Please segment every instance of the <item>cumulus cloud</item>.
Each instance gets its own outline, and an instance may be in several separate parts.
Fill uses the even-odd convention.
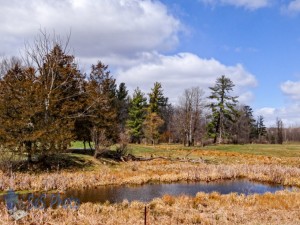
[[[67,34],[71,29],[71,44],[76,50],[76,55],[83,57],[97,57],[112,54],[129,55],[138,52],[158,50],[161,51],[167,51],[173,48],[178,42],[178,33],[181,29],[181,22],[168,13],[166,6],[158,1],[146,0],[57,0],[50,1],[46,0],[32,0],[24,1],[12,0],[8,1],[4,0],[0,0],[1,7],[0,22],[0,45],[1,53],[6,55],[15,54],[24,43],[25,40],[30,40],[33,36],[37,34],[40,28],[50,31],[54,30],[59,34]]]
[[[286,81],[285,83],[281,84],[281,89],[284,94],[292,98],[292,99],[299,100],[300,100],[300,82]]]
[[[167,7],[159,1],[153,0],[31,0],[25,1],[11,0],[0,0],[1,7],[0,22],[0,54],[11,55],[17,55],[20,48],[24,46],[25,41],[31,42],[33,38],[37,34],[39,29],[45,29],[51,33],[53,29],[57,34],[66,35],[71,31],[71,40],[70,45],[74,50],[75,56],[79,58],[79,62],[87,71],[92,63],[96,63],[99,59],[110,66],[119,83],[124,81],[132,90],[139,86],[147,93],[155,81],[162,82],[167,96],[172,96],[175,103],[184,89],[194,86],[199,86],[206,90],[209,86],[214,85],[216,78],[224,74],[230,78],[236,85],[235,94],[240,96],[240,101],[246,102],[252,99],[254,94],[248,89],[256,85],[256,81],[253,75],[246,70],[241,64],[230,66],[225,65],[214,59],[204,59],[190,53],[181,53],[173,55],[166,55],[169,51],[175,49],[179,41],[178,37],[184,28],[181,22],[168,12]],[[236,4],[249,8],[254,8],[260,6],[256,1]],[[228,0],[227,4],[234,4]]]
[[[214,59],[204,59],[194,54],[188,53],[180,53],[170,56],[162,55],[157,53],[153,53],[147,56],[147,60],[129,68],[118,71],[118,80],[126,83],[131,89],[139,86],[144,91],[148,92],[155,81],[161,82],[166,92],[166,96],[172,96],[171,101],[176,103],[177,97],[181,95],[184,89],[194,86],[198,86],[207,91],[208,87],[213,86],[217,78],[224,75],[230,78],[236,86],[234,94],[241,95],[240,101],[245,103],[250,101],[253,97],[252,93],[247,89],[256,86],[257,82],[254,76],[250,73],[240,64],[233,66],[227,66]]]
[[[202,2],[206,4],[213,5],[213,6],[218,5],[231,5],[237,7],[242,7],[248,9],[253,10],[261,8],[266,7],[270,4],[270,0],[199,0]]]

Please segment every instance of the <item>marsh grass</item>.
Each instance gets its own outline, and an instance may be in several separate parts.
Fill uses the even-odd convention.
[[[9,174],[0,171],[0,191],[4,192],[10,188],[21,191],[27,190],[36,191],[58,191],[63,192],[68,189],[75,188],[95,187],[103,185],[142,184],[153,182],[203,181],[207,182],[228,179],[246,179],[254,181],[273,183],[300,187],[300,145],[245,145],[233,146],[229,145],[213,146],[203,148],[193,147],[183,147],[179,145],[160,145],[156,146],[130,145],[131,152],[137,155],[147,157],[163,156],[169,159],[156,159],[151,161],[118,163],[110,163],[104,160],[98,160],[89,155],[68,153],[63,156],[66,167],[61,163],[59,168],[43,171],[17,172]],[[208,194],[198,193],[196,197],[180,196],[182,197],[165,196],[148,203],[150,224],[300,224],[300,192],[279,192],[275,194],[254,195],[248,196],[234,194],[222,195],[215,193]],[[48,209],[44,211],[31,211],[28,217],[24,218],[22,224],[144,224],[144,203],[123,201],[122,203],[112,205],[108,203],[104,204],[83,203],[78,211],[58,209]],[[14,223],[4,208],[4,203],[0,203],[0,224]],[[52,164],[59,162],[54,160]]]
[[[147,224],[300,224],[300,192],[290,192],[282,191],[274,194],[254,195],[247,196],[235,194],[221,195],[217,193],[206,194],[202,192],[198,193],[195,197],[185,196],[181,196],[175,197],[166,195],[161,198],[157,198],[146,204],[141,202],[134,201],[130,203],[125,199],[122,203],[114,204],[99,204],[85,203],[81,205],[77,211],[60,208],[56,209],[36,210],[29,211],[29,215],[20,220],[19,224],[96,224],[123,224],[144,224],[144,208],[147,207]],[[8,215],[2,202],[0,205],[0,224],[14,224],[13,219]]]
[[[0,172],[0,191],[4,191],[10,188],[17,190],[49,191],[52,190],[64,191],[68,189],[75,188],[94,187],[103,185],[142,184],[153,182],[166,182],[189,181],[215,181],[225,179],[236,179],[245,178],[254,181],[268,182],[278,184],[300,186],[300,168],[287,166],[273,165],[256,165],[247,164],[223,165],[217,165],[202,163],[176,162],[165,160],[154,160],[145,162],[129,162],[113,166],[106,164],[102,164],[92,170],[70,171],[62,171],[36,174],[20,173],[14,173],[12,177],[6,174]]]

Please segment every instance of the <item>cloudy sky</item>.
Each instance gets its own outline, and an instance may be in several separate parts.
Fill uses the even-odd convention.
[[[81,66],[85,70],[89,70],[90,65],[100,60],[109,65],[112,72],[118,83],[125,82],[131,91],[138,86],[147,94],[155,81],[161,82],[168,97],[174,104],[185,89],[194,86],[199,86],[209,95],[208,87],[214,85],[216,78],[224,74],[230,78],[235,84],[234,94],[240,96],[240,102],[251,106],[254,110],[256,115],[264,115],[267,125],[274,125],[276,117],[282,118],[285,124],[300,125],[300,0],[28,0],[24,1],[16,0],[0,0],[0,56],[8,57],[14,55],[19,55],[25,43],[32,42],[41,29],[45,29],[50,33],[54,31],[63,38],[71,32],[71,40],[70,45]]]

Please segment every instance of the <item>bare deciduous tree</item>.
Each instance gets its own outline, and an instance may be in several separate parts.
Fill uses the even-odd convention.
[[[204,102],[203,97],[204,94],[203,90],[198,87],[193,87],[185,90],[183,95],[179,98],[178,115],[178,126],[181,131],[184,144],[188,146],[194,145],[196,137],[201,138],[200,136],[201,118],[204,106]]]

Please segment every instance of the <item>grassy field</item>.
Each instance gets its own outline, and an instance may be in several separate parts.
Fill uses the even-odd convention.
[[[185,147],[181,145],[162,145],[154,146],[132,145],[129,147],[131,152],[135,155],[139,155],[144,157],[159,156],[169,157],[174,159],[176,158],[203,159],[206,163],[215,164],[277,164],[293,166],[300,166],[300,144],[277,145],[257,144],[250,144],[246,145],[221,145],[201,147]]]
[[[131,145],[130,147],[134,154],[139,154],[144,155],[151,154],[166,155],[171,154],[169,155],[177,156],[178,153],[182,152],[188,153],[195,150],[200,151],[211,151],[230,152],[244,154],[258,155],[274,157],[300,157],[300,143],[298,144],[286,144],[282,145],[258,144],[234,145],[221,145],[201,147],[185,147],[181,145],[160,145],[156,146],[138,145]]]
[[[164,144],[155,146],[139,145],[129,145],[129,153],[139,156],[155,159],[148,161],[114,162],[107,159],[96,159],[89,155],[69,153],[63,155],[56,160],[62,160],[67,166],[61,166],[45,172],[15,172],[12,177],[8,174],[0,172],[0,191],[4,192],[10,187],[15,190],[46,191],[63,191],[70,188],[95,187],[101,185],[110,185],[143,184],[151,182],[204,181],[212,181],[226,179],[237,179],[241,178],[255,181],[275,183],[300,187],[300,144],[276,145],[222,145],[203,147],[185,147],[181,145],[168,145]],[[297,191],[274,194],[256,195],[247,197],[242,195],[199,194],[195,197],[177,197],[167,196],[153,201],[147,204],[150,210],[149,217],[152,224],[299,224],[300,206],[300,193]],[[53,210],[42,212],[30,212],[30,215],[22,220],[26,224],[32,224],[35,219],[39,219],[41,224],[47,223],[52,224],[60,223],[67,218],[65,224],[125,224],[143,224],[143,208],[145,204],[137,202],[129,203],[124,203],[103,205],[99,204],[83,204],[78,211]],[[11,219],[4,209],[4,206],[0,204],[0,218],[6,218],[6,225]],[[73,148],[78,149],[82,148],[82,143],[74,143]],[[93,219],[87,219],[87,214]]]

